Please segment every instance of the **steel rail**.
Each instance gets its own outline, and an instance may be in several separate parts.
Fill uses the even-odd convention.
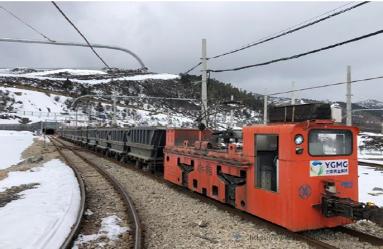
[[[362,166],[378,167],[383,168],[383,162],[382,160],[382,164],[369,162],[358,161],[358,164]]]
[[[334,229],[340,232],[345,233],[358,238],[359,240],[360,241],[367,242],[373,245],[378,246],[383,246],[383,239],[366,233],[356,230],[346,227],[337,227]]]
[[[0,42],[19,43],[40,44],[55,45],[62,46],[66,46],[89,47],[88,44],[84,43],[75,42],[57,41],[46,41],[27,39],[22,39],[4,38],[0,38]],[[96,48],[100,48],[116,50],[124,52],[129,54],[130,55],[135,58],[140,65],[142,70],[147,70],[147,68],[143,62],[138,55],[127,49],[122,47],[116,46],[107,45],[103,44],[99,44],[91,43],[92,47]]]
[[[118,165],[126,170],[126,165],[131,166],[129,169],[132,170],[163,184],[165,184],[171,188],[177,191],[197,199],[203,202],[208,203],[214,205],[218,208],[239,216],[246,220],[250,220],[254,222],[267,227],[280,233],[293,238],[299,241],[302,241],[315,248],[324,249],[337,249],[338,247],[332,245],[307,235],[303,232],[293,232],[286,229],[278,225],[271,223],[266,220],[244,212],[240,210],[231,207],[212,199],[207,198],[197,193],[189,191],[183,187],[169,183],[162,178],[157,175],[154,175],[148,172],[145,172],[139,169],[135,168],[133,164],[124,163],[113,158],[111,158],[94,151],[88,150],[88,152],[96,156],[100,156],[105,159]],[[373,245],[383,246],[383,239],[378,237],[345,227],[335,227],[334,230],[344,233],[357,238],[362,242],[367,242]],[[71,145],[72,148],[78,150],[84,150],[83,148],[77,145]],[[73,144],[70,140],[69,142]]]
[[[108,172],[95,163],[88,159],[82,155],[76,150],[71,146],[66,145],[62,142],[57,139],[52,139],[59,143],[65,148],[69,150],[88,164],[93,167],[102,175],[106,178],[119,193],[123,198],[123,200],[127,206],[128,212],[129,217],[133,220],[132,224],[134,227],[133,232],[134,230],[134,248],[139,249],[143,248],[143,234],[142,227],[138,213],[136,209],[133,201],[125,189],[118,180]]]
[[[263,219],[237,209],[212,199],[206,197],[177,185],[172,184],[166,181],[161,177],[142,170],[135,168],[134,164],[124,163],[113,158],[107,157],[104,155],[94,151],[88,150],[88,152],[96,156],[100,156],[104,159],[116,164],[125,169],[127,169],[126,165],[130,166],[128,169],[139,173],[156,181],[166,185],[178,192],[199,200],[206,203],[214,205],[218,208],[240,217],[246,220],[250,220],[255,223],[265,226],[277,232],[306,243],[312,247],[320,249],[339,249],[334,246],[301,233],[289,231],[287,229]],[[76,150],[83,147],[76,145],[71,141],[67,140],[72,144],[71,147]]]
[[[72,248],[73,242],[78,234],[83,215],[84,215],[86,204],[85,200],[86,200],[85,184],[81,175],[77,168],[73,165],[75,164],[67,158],[62,151],[62,147],[61,149],[51,138],[52,143],[56,148],[56,149],[65,162],[73,171],[77,179],[79,185],[80,191],[80,208],[77,215],[76,220],[71,229],[70,233],[69,233],[60,247],[60,249],[67,249]]]

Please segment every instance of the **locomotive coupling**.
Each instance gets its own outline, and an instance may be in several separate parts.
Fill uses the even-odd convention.
[[[319,208],[322,214],[327,217],[341,216],[355,220],[361,220],[363,219],[372,221],[378,225],[383,227],[383,209],[371,203],[366,203],[358,202],[354,201],[349,198],[341,198],[331,194],[327,193],[321,198],[321,204],[315,205],[314,208]]]

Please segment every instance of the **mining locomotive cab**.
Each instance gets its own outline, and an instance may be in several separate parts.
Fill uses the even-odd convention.
[[[345,225],[359,219],[369,219],[383,223],[383,214],[382,209],[358,202],[358,181],[357,142],[358,128],[335,123],[331,118],[331,110],[329,105],[315,105],[307,105],[277,108],[271,114],[270,119],[271,123],[264,125],[259,124],[243,127],[242,132],[243,146],[241,151],[235,143],[230,143],[223,149],[213,145],[212,139],[215,133],[207,130],[171,128],[167,130],[164,166],[164,179],[216,200],[230,205],[284,227],[292,231],[300,231]]]
[[[293,231],[307,230],[326,227],[332,227],[350,223],[350,219],[339,216],[326,217],[317,206],[321,204],[322,197],[330,192],[338,197],[358,200],[357,151],[356,139],[358,132],[357,128],[338,125],[329,120],[317,120],[298,123],[259,125],[243,128],[244,144],[244,154],[251,162],[253,166],[249,172],[247,182],[248,186],[247,191],[248,206],[247,211],[256,215],[283,226]]]

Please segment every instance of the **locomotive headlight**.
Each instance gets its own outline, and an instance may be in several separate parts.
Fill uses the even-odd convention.
[[[296,145],[299,145],[303,143],[304,139],[302,135],[298,134],[299,135],[296,135],[294,140]]]

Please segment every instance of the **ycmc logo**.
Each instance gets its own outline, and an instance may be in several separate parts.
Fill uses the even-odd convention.
[[[338,175],[347,175],[348,173],[349,164],[348,160],[313,160],[315,161],[310,161],[310,176],[319,176]]]
[[[310,176],[318,176],[323,175],[324,169],[324,164],[320,161],[311,161],[310,164]]]
[[[337,161],[326,161],[325,163],[327,168],[334,168],[332,169],[336,168],[343,167],[348,167],[348,161],[346,160],[339,160]]]
[[[322,162],[320,161],[313,161],[312,164],[314,166],[321,166],[322,164]]]

